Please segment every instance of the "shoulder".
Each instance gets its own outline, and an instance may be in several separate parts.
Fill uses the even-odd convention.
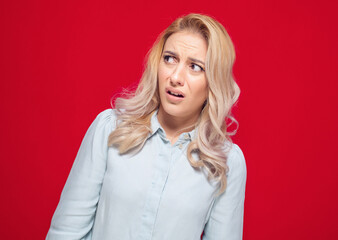
[[[230,142],[229,147],[230,149],[228,153],[228,161],[232,162],[245,163],[245,158],[243,152],[240,147],[237,144],[231,143]]]
[[[106,109],[98,114],[92,124],[91,127],[98,130],[99,129],[100,129],[104,132],[110,133],[111,132],[115,129],[116,123],[116,110],[114,109]]]
[[[116,118],[116,110],[114,109],[109,108],[109,109],[104,110],[98,114],[96,118],[111,120]]]
[[[240,147],[236,144],[232,143],[229,144],[230,149],[228,153],[227,162],[228,168],[228,174],[226,174],[230,176],[237,175],[241,175],[242,177],[246,177],[246,165],[245,158],[243,152]]]

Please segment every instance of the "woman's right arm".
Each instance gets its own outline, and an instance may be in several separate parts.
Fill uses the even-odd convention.
[[[83,140],[62,193],[56,210],[53,216],[51,224],[46,240],[88,239],[91,233],[103,179],[105,173],[108,148],[108,137],[112,130],[115,123],[112,109],[108,109],[99,114],[89,128]]]

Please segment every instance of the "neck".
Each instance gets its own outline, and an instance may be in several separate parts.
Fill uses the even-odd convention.
[[[159,122],[164,130],[169,141],[173,144],[177,141],[178,138],[181,133],[190,131],[194,129],[195,127],[195,123],[197,122],[199,115],[198,115],[194,117],[189,116],[185,117],[181,117],[173,116],[167,113],[163,110],[161,106],[160,107],[157,116]]]

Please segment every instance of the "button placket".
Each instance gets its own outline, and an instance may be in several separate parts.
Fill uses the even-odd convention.
[[[168,148],[169,143],[165,141],[162,137],[158,137],[156,145],[160,147],[154,167],[154,172],[152,177],[152,181],[145,203],[143,210],[142,217],[141,215],[142,220],[140,224],[140,230],[138,234],[139,239],[149,240],[152,239],[153,230],[156,222],[157,213],[160,205],[162,195],[166,185],[170,171],[171,165],[171,161],[169,161],[168,156],[171,156],[170,147]]]

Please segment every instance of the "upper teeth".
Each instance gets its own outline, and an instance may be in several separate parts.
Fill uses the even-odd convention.
[[[180,96],[180,94],[173,92],[170,91],[170,93],[176,96]]]

